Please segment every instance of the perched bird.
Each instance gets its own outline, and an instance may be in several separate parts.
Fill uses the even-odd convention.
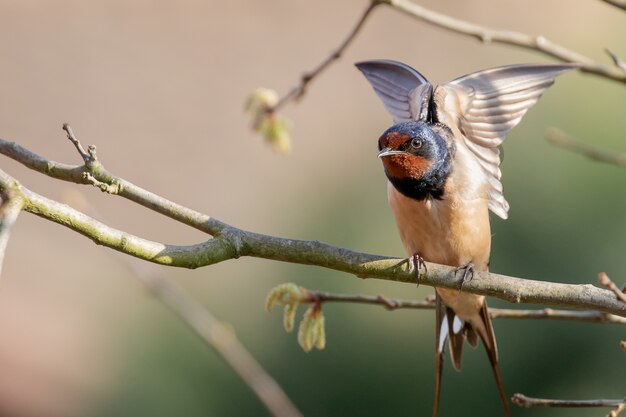
[[[461,292],[462,281],[473,278],[473,271],[488,271],[491,239],[489,210],[506,220],[509,206],[502,193],[499,148],[508,133],[562,72],[573,69],[576,65],[513,65],[479,71],[434,87],[416,70],[399,62],[383,60],[356,63],[396,122],[378,140],[379,153],[388,181],[388,200],[395,217],[401,239],[408,255],[412,257],[417,273],[426,261],[458,267],[461,277],[459,290],[437,288],[435,386],[433,416],[438,415],[444,345],[447,338],[453,366],[460,371],[463,340],[474,346],[482,340],[489,358],[506,415],[512,415],[499,368],[496,342],[484,296]]]

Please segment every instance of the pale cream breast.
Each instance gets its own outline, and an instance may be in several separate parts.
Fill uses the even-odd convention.
[[[486,270],[488,266],[491,239],[488,209],[488,201],[482,197],[471,200],[464,200],[452,195],[444,195],[442,200],[430,199],[419,201],[407,197],[398,192],[392,184],[388,182],[388,197],[390,206],[395,217],[400,236],[406,251],[409,256],[417,252],[427,261],[453,266],[459,266],[472,262],[478,270]]]

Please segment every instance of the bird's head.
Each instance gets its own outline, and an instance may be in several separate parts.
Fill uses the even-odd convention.
[[[440,198],[443,193],[443,186],[451,168],[451,158],[447,143],[441,136],[447,134],[447,129],[441,125],[433,125],[420,121],[409,121],[395,124],[383,133],[378,142],[379,152],[387,177],[398,190],[408,196],[420,200],[430,196]]]

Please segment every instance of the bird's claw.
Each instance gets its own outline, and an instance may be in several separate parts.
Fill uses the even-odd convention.
[[[417,286],[419,287],[420,268],[424,268],[424,274],[428,274],[428,270],[425,262],[423,258],[419,253],[415,252],[411,257],[411,261],[412,261],[415,273]]]
[[[470,281],[474,278],[474,274],[475,270],[472,262],[469,262],[466,264],[458,267],[454,269],[454,273],[455,277],[459,271],[463,271],[459,285],[459,293],[462,290],[464,283]]]

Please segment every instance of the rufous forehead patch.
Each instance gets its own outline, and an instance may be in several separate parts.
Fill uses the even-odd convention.
[[[393,132],[382,135],[379,141],[380,149],[386,148],[397,149],[405,142],[409,139],[408,135],[394,132]]]

